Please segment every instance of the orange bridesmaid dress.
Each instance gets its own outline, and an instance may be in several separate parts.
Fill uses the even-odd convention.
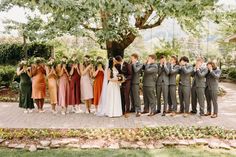
[[[37,66],[33,75],[32,82],[32,98],[35,99],[44,99],[46,96],[46,80],[45,76],[46,72],[44,68],[42,66],[38,66],[38,68]]]
[[[57,77],[55,69],[52,73],[53,68],[52,70],[52,67],[49,71],[50,74],[48,76],[48,86],[50,98],[50,103],[53,104],[57,104]]]
[[[102,90],[104,75],[105,74],[101,71],[99,71],[95,78],[94,83],[94,100],[93,104],[97,106],[98,105]]]

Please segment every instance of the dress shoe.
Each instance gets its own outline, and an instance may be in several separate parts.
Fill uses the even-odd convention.
[[[166,116],[166,112],[164,112],[163,111],[162,116]]]
[[[160,109],[159,111],[158,109],[155,113],[157,114],[161,113]]]
[[[197,114],[197,112],[193,111],[191,111],[190,114]]]
[[[210,117],[213,118],[217,118],[217,114],[214,114]]]
[[[200,113],[200,116],[205,116],[205,114],[204,113]]]
[[[145,114],[150,113],[146,111],[142,111],[144,112],[141,112],[141,114]]]
[[[149,114],[147,115],[149,116],[154,116],[156,114],[152,112]]]
[[[124,115],[125,118],[128,118],[129,116],[126,112]]]
[[[212,113],[208,112],[204,115],[206,116],[210,116],[211,114]]]
[[[135,109],[131,109],[130,112],[130,113],[134,113],[135,111]]]
[[[171,115],[173,117],[177,114],[174,112],[172,112]]]
[[[138,111],[136,114],[136,117],[140,117],[141,115],[140,111],[139,113]]]

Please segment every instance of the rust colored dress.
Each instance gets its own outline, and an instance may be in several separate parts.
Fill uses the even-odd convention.
[[[101,71],[99,71],[95,78],[94,83],[94,100],[93,104],[96,105],[98,105],[102,90],[104,75],[105,74]]]
[[[80,104],[81,103],[80,96],[81,96],[80,91],[80,76],[77,70],[75,68],[74,71],[71,77],[70,84],[70,93],[69,104],[72,105]]]
[[[69,87],[70,89],[69,84],[69,79],[66,73],[64,72],[62,76],[61,75],[59,79],[58,90],[58,105],[63,107],[67,107],[67,106],[69,103],[69,95],[70,97],[69,93],[70,95],[69,90],[70,90]]]
[[[52,69],[49,70],[48,81],[48,86],[50,98],[50,103],[53,104],[57,104],[57,76],[55,70],[53,70],[55,71],[51,73]]]
[[[44,99],[46,96],[46,81],[45,76],[46,72],[44,68],[41,66],[37,66],[39,67],[35,67],[37,68],[33,70],[32,85],[32,98],[35,99]]]

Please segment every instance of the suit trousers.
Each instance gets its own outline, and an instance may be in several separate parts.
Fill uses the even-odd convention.
[[[130,110],[130,97],[131,85],[131,81],[127,80],[129,81],[126,81],[126,82],[122,84],[121,89],[121,94],[122,108],[123,114],[129,112]]]
[[[141,105],[139,93],[139,84],[131,84],[131,98],[132,106],[136,107],[135,108],[135,112],[141,112]]]
[[[190,86],[185,86],[180,84],[179,87],[178,91],[179,95],[180,105],[180,112],[187,113],[189,113],[190,100],[190,96],[191,88]]]
[[[169,106],[169,110],[172,111],[176,112],[177,110],[177,105],[176,90],[176,85],[169,85],[168,101]]]
[[[218,114],[218,105],[217,100],[218,94],[217,90],[211,90],[207,88],[206,87],[205,93],[207,104],[207,112],[211,113],[212,111],[212,102],[213,104],[213,112],[214,114]]]
[[[205,88],[203,87],[195,87],[193,86],[191,90],[192,106],[192,111],[196,113],[197,113],[197,102],[199,103],[200,109],[200,114],[204,114],[205,98]]]
[[[163,82],[161,85],[157,85],[156,89],[157,103],[157,110],[160,111],[161,111],[161,93],[163,96],[164,103],[164,107],[163,111],[165,112],[167,111],[168,95],[168,85],[165,85]]]
[[[156,110],[156,103],[155,99],[156,101],[155,94],[155,87],[149,86],[144,86],[143,89],[144,107],[144,111],[147,112],[149,112],[149,108],[153,114]]]

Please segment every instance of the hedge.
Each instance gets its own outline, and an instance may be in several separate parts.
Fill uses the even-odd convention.
[[[24,46],[21,44],[0,44],[0,65],[16,65],[18,62],[24,58],[25,58],[25,52],[27,52],[28,57],[33,57],[31,56],[38,57],[43,57],[47,59],[51,56],[52,48],[53,47],[45,43],[38,43],[34,42],[36,43],[31,43],[26,45],[24,49]]]
[[[13,81],[16,75],[16,67],[12,66],[0,66],[0,87],[2,86],[9,87]]]

